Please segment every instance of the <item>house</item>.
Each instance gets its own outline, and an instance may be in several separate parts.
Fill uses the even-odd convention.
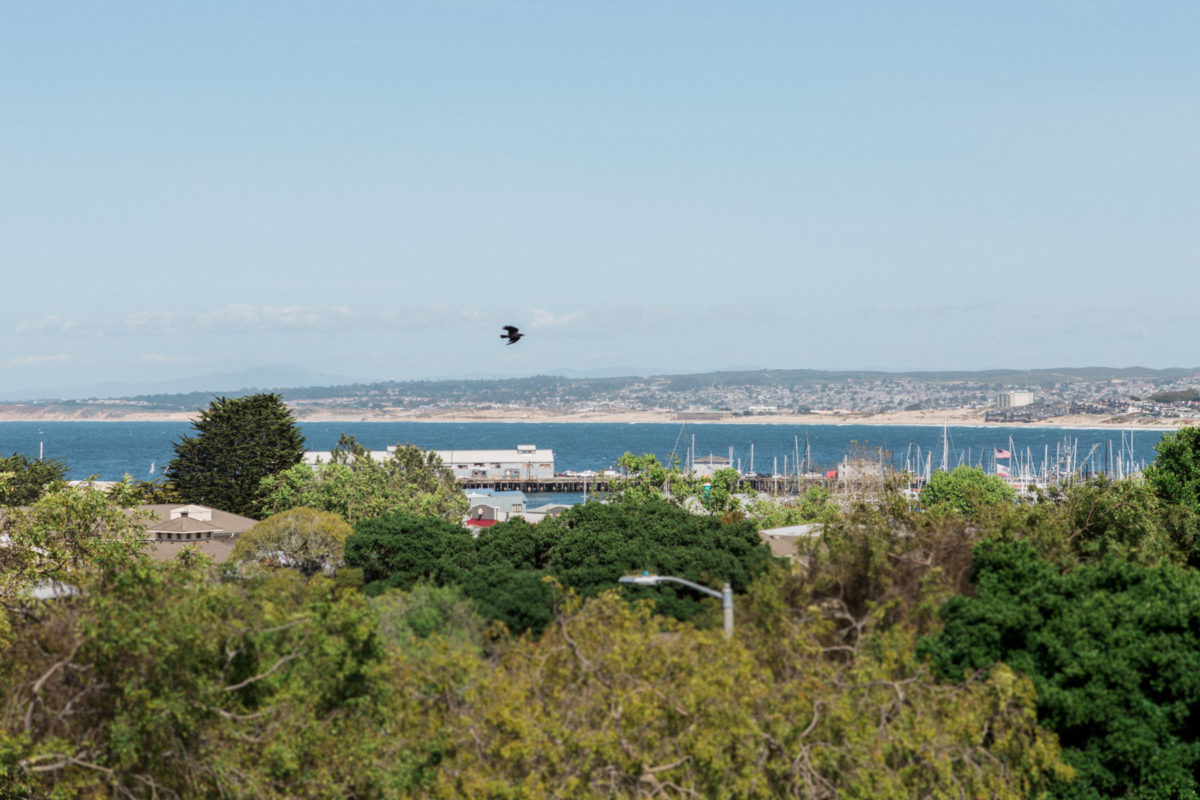
[[[157,560],[168,560],[175,557],[184,547],[193,546],[217,562],[227,561],[238,536],[257,524],[257,520],[205,506],[194,504],[156,504],[139,507],[142,513],[151,517],[146,527],[146,534],[150,542],[149,553]]]
[[[810,539],[820,536],[823,526],[817,523],[808,523],[761,530],[759,536],[769,547],[773,555],[780,558],[795,559],[799,550],[799,544],[802,539]]]
[[[473,529],[490,527],[498,522],[502,522],[520,517],[533,525],[549,517],[557,517],[569,509],[571,505],[560,503],[550,503],[536,507],[528,507],[524,493],[519,491],[473,491],[467,493],[469,509],[465,524]]]
[[[488,491],[486,492],[468,492],[467,497],[469,506],[466,522],[467,527],[481,528],[490,526],[524,514],[526,506],[526,498],[524,493],[519,491]]]

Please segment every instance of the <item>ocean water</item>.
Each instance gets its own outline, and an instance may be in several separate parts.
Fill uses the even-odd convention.
[[[803,458],[807,441],[812,469],[831,469],[847,455],[863,448],[883,448],[887,462],[898,469],[915,463],[919,452],[922,465],[930,452],[935,469],[942,462],[943,428],[926,426],[680,424],[676,423],[519,423],[343,422],[335,423],[300,423],[309,450],[330,450],[344,431],[370,449],[381,450],[389,445],[410,443],[425,449],[512,449],[523,443],[554,450],[556,471],[604,470],[625,452],[652,453],[665,462],[675,452],[682,461],[694,442],[697,457],[733,455],[734,465],[750,472],[752,444],[754,471],[769,474],[793,470],[796,452]],[[60,460],[67,465],[69,479],[120,480],[126,473],[138,480],[159,477],[174,454],[173,443],[195,432],[188,422],[0,422],[0,455],[22,454]],[[1138,465],[1151,462],[1162,431],[1025,427],[949,427],[947,433],[950,464],[993,465],[992,454],[998,447],[1040,465],[1047,453],[1052,461],[1057,451],[1069,445],[1078,455],[1078,460],[1101,470],[1118,459]]]

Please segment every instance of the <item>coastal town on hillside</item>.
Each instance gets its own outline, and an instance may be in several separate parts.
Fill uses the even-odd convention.
[[[961,424],[1051,423],[1171,426],[1200,418],[1200,370],[1134,370],[1085,369],[932,374],[851,372],[768,371],[596,379],[548,377],[462,381],[396,381],[346,386],[276,389],[299,419],[317,420],[322,418],[405,419],[486,418],[490,419],[561,418],[581,421],[641,417],[646,419],[712,421],[767,421],[773,418],[803,416],[816,420],[906,423],[949,421]],[[73,400],[34,400],[0,405],[0,419],[107,418],[146,418],[187,415],[206,404],[214,392]]]

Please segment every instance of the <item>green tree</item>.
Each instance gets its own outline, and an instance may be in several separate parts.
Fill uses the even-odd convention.
[[[1162,502],[1148,483],[1135,477],[1113,481],[1103,475],[1064,487],[1053,487],[1035,503],[1021,506],[1010,523],[1001,526],[1008,538],[1029,540],[1038,547],[1040,555],[1065,567],[1072,567],[1079,562],[1099,560],[1111,556],[1149,566],[1166,562],[1185,563],[1195,544],[1171,523],[1171,509]]]
[[[1066,798],[1128,797],[1133,798],[1190,797],[1200,788],[1200,727],[1194,723],[1200,716],[1200,572],[1171,565],[1148,567],[1110,557],[1064,573],[1040,557],[1028,542],[984,542],[975,549],[975,595],[951,597],[939,611],[946,626],[941,634],[924,642],[921,650],[931,658],[940,675],[960,681],[968,670],[989,670],[1001,662],[1033,678],[1040,722],[1058,734],[1066,760],[1079,773],[1076,783],[1055,786],[1054,796]]]
[[[123,477],[121,482],[110,490],[113,495],[120,495],[140,504],[164,504],[180,502],[181,500],[173,485],[164,478],[159,478],[152,480],[135,480],[127,472]]]
[[[974,515],[986,507],[1015,502],[1015,490],[997,476],[987,476],[981,468],[962,465],[949,472],[935,471],[920,494],[922,505],[931,510],[940,510],[966,515]]]
[[[618,458],[616,464],[620,471],[620,476],[612,478],[609,483],[610,492],[615,496],[627,501],[640,502],[652,499],[661,499],[679,494],[686,494],[685,487],[687,481],[679,466],[677,458],[670,466],[661,464],[656,455],[648,453],[638,456],[629,451]]]
[[[87,573],[114,560],[131,558],[145,547],[144,524],[125,507],[98,491],[83,487],[77,489],[62,487],[45,494],[29,506],[5,509],[0,521],[0,537],[5,540],[0,549],[0,647],[5,643],[13,619],[24,615],[39,604],[31,597],[36,589],[44,593],[70,592]]]
[[[439,585],[458,583],[461,577],[474,563],[474,538],[462,526],[435,517],[419,516],[402,512],[393,512],[379,517],[360,520],[345,543],[345,562],[348,566],[362,568],[367,593],[374,594],[389,588],[411,589],[418,581],[427,580]]]
[[[215,398],[192,425],[197,435],[183,438],[174,445],[176,455],[167,468],[166,477],[183,499],[246,516],[257,515],[260,505],[260,482],[265,477],[285,470],[301,461],[304,451],[304,438],[290,411],[278,394],[258,394],[234,399],[222,397]]]
[[[446,682],[416,664],[397,663],[394,673],[378,634],[377,617],[361,592],[338,590],[334,582],[320,576],[307,581],[293,571],[280,571],[263,578],[216,581],[206,558],[192,555],[158,565],[137,552],[80,574],[74,598],[20,619],[20,633],[0,657],[0,796],[25,796],[58,800],[83,797],[162,798],[399,798],[423,784],[430,749],[436,752],[437,704],[420,701],[419,692]]]
[[[335,569],[342,565],[345,541],[353,530],[338,514],[300,507],[270,516],[238,537],[230,556],[233,562],[268,561],[276,565],[295,568],[306,576]]]
[[[741,502],[737,495],[741,482],[741,476],[734,468],[724,468],[715,471],[709,479],[697,479],[697,494],[703,508],[711,514],[725,514],[738,511],[741,507]]]
[[[616,461],[622,475],[611,480],[609,486],[610,494],[626,503],[633,503],[666,500],[684,506],[692,497],[709,514],[728,514],[740,510],[741,500],[736,496],[740,489],[753,494],[753,490],[742,486],[740,473],[730,468],[716,470],[711,477],[703,478],[682,471],[677,460],[669,465],[662,465],[654,454],[635,455],[627,451]]]
[[[452,647],[463,647],[478,655],[482,654],[486,620],[476,611],[476,605],[457,586],[439,586],[426,582],[419,582],[410,591],[390,590],[374,597],[369,601],[379,616],[380,636],[386,646],[411,652],[414,647],[433,645],[434,639],[440,639]]]
[[[1184,506],[1200,513],[1200,427],[1185,427],[1163,437],[1156,446],[1157,455],[1154,461],[1144,472],[1145,478],[1161,498],[1168,503]]]
[[[541,631],[553,618],[557,582],[544,571],[517,568],[507,563],[479,563],[461,576],[461,587],[464,594],[474,600],[479,611],[485,618],[502,622],[511,632]]]
[[[583,601],[568,591],[558,614],[540,638],[525,637],[510,643],[464,692],[464,704],[455,721],[453,755],[444,763],[432,796],[456,799],[570,797],[585,800],[667,797],[807,798],[958,797],[1025,798],[1036,795],[1049,776],[1065,774],[1052,738],[1033,723],[1033,696],[1029,681],[1011,673],[951,686],[933,684],[911,656],[911,641],[864,638],[861,647],[843,646],[830,658],[813,638],[826,623],[814,612],[772,614],[772,635],[723,639],[719,633],[652,615],[648,604],[629,605],[612,591]],[[770,660],[785,625],[794,626],[784,648],[790,656],[776,663]]]
[[[6,458],[0,458],[0,506],[22,506],[31,504],[48,491],[60,486],[64,482],[67,471],[67,466],[57,459],[44,460],[40,459],[31,459],[20,453],[14,453]]]
[[[841,512],[840,506],[832,497],[828,489],[820,486],[809,486],[802,495],[794,499],[759,496],[751,500],[746,507],[747,516],[755,521],[762,529],[810,523],[828,523],[837,519]]]
[[[547,568],[558,537],[549,525],[531,525],[525,519],[517,517],[480,531],[476,540],[476,561],[481,564],[506,564],[516,569],[539,571]]]
[[[1177,540],[1192,542],[1192,550],[1189,555],[1193,565],[1200,564],[1200,427],[1185,427],[1163,437],[1156,446],[1157,455],[1154,461],[1144,472],[1145,480],[1169,508],[1171,515],[1169,523]]]
[[[727,524],[714,517],[694,514],[661,500],[620,504],[592,502],[574,507],[556,519],[544,521],[537,527],[555,540],[544,567],[564,585],[586,596],[611,588],[620,576],[648,571],[678,577],[718,588],[728,580],[736,593],[744,592],[756,575],[760,574],[774,560],[752,522],[744,521]],[[656,588],[630,587],[630,597],[653,600],[664,614],[687,620],[704,614],[709,605],[688,588],[667,584]]]
[[[400,512],[439,517],[448,521],[459,521],[468,510],[468,503],[453,474],[433,451],[425,452],[412,445],[399,446],[386,460],[376,461],[350,437],[344,437],[331,454],[331,460],[312,467],[301,463],[276,475],[265,477],[261,483],[262,513],[271,514],[300,506],[305,506],[338,513],[350,524],[391,512]]]

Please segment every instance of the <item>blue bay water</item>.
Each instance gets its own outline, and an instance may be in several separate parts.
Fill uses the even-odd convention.
[[[388,445],[409,443],[425,449],[513,449],[521,443],[554,450],[556,471],[604,470],[625,452],[653,453],[665,462],[674,451],[682,461],[694,440],[697,456],[729,456],[732,447],[735,466],[750,471],[751,444],[754,449],[754,471],[768,474],[793,469],[797,446],[802,458],[807,438],[813,469],[830,469],[859,447],[883,448],[892,467],[901,468],[932,451],[934,468],[942,461],[943,429],[935,426],[792,425],[641,423],[516,423],[342,422],[300,424],[309,450],[330,450],[344,431],[372,450],[382,450]],[[60,460],[67,465],[69,479],[120,480],[126,473],[138,480],[159,477],[174,454],[173,443],[195,432],[188,422],[0,422],[0,455],[22,454]],[[1127,463],[1151,463],[1162,431],[1025,427],[949,427],[948,434],[951,467],[960,463],[990,465],[993,448],[1010,449],[1016,457],[1027,457],[1040,466],[1047,451],[1053,460],[1057,449],[1068,443],[1083,461],[1091,450],[1096,467],[1102,468],[1110,448],[1114,458],[1123,453]],[[533,496],[530,503],[545,502],[552,498],[573,502],[580,498],[572,496]]]

